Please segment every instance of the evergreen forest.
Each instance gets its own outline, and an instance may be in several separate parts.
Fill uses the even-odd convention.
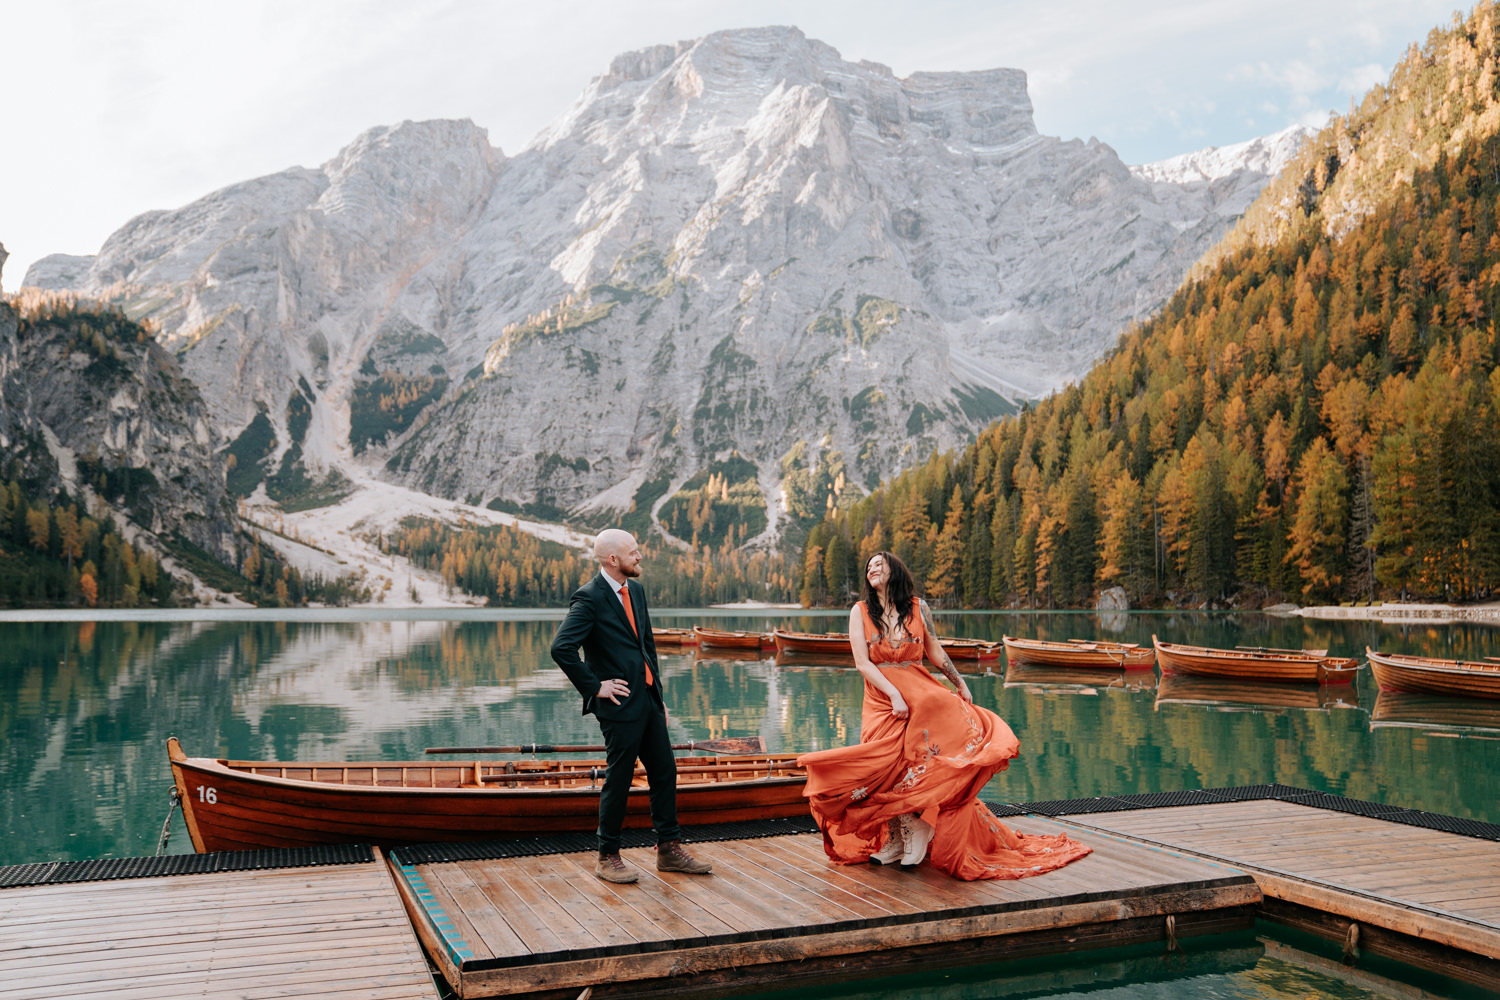
[[[946,607],[1087,607],[1104,588],[1122,587],[1133,605],[1260,606],[1282,600],[1343,603],[1395,598],[1471,601],[1494,597],[1500,584],[1500,381],[1495,318],[1500,302],[1500,94],[1493,5],[1485,4],[1409,52],[1386,85],[1328,126],[1262,196],[1214,257],[1152,318],[1127,334],[1084,380],[986,429],[963,453],[937,455],[845,509],[832,511],[809,533],[799,593],[804,604],[840,603],[851,597],[867,555],[888,548],[910,563],[929,600]]]
[[[92,607],[170,606],[174,582],[151,553],[122,538],[109,516],[94,517],[80,508],[79,504],[64,496],[51,500],[30,497],[18,481],[0,482],[0,605],[72,605]]]
[[[508,526],[468,526],[457,528],[425,519],[408,518],[400,530],[381,542],[383,550],[401,555],[423,569],[439,571],[449,588],[486,599],[490,605],[524,607],[564,607],[575,590],[599,570],[591,555]],[[746,600],[781,602],[795,599],[795,564],[775,553],[737,548],[728,539],[716,548],[704,544],[688,552],[644,543],[642,573],[649,579],[652,607],[695,607]]]

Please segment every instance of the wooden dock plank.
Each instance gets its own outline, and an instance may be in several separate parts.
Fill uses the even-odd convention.
[[[432,953],[465,997],[579,989],[592,985],[663,980],[690,976],[695,989],[711,983],[771,983],[780,969],[799,974],[818,962],[849,969],[860,953],[940,949],[923,955],[955,954],[954,945],[980,941],[997,956],[1005,950],[1000,940],[1033,942],[1027,947],[1067,949],[1080,933],[1104,941],[1155,939],[1164,935],[1163,915],[1178,913],[1181,928],[1198,924],[1216,931],[1248,924],[1261,895],[1251,878],[1220,865],[1107,836],[1096,865],[1077,864],[1026,880],[969,883],[955,880],[925,864],[908,873],[892,866],[838,865],[826,858],[819,835],[802,834],[693,844],[692,853],[714,865],[712,875],[655,872],[650,849],[629,849],[624,854],[640,871],[639,883],[617,886],[594,879],[592,854],[471,862],[434,862],[414,866],[422,873],[461,863],[477,885],[482,875],[528,902],[545,889],[557,909],[565,903],[593,933],[567,941],[567,947],[489,960],[459,960]],[[489,890],[484,902],[514,924],[515,918]],[[1039,821],[1028,832],[1066,829],[1050,821]],[[630,929],[631,942],[609,931]]]
[[[742,864],[755,866],[765,877],[788,881],[854,916],[861,918],[891,916],[895,911],[871,898],[874,894],[853,892],[816,872],[789,864],[761,841],[747,841],[738,845],[736,856]]]
[[[562,941],[545,922],[530,918],[530,909],[525,899],[512,887],[499,870],[484,863],[462,863],[461,868],[483,892],[487,900],[504,918],[508,927],[522,945],[521,953],[549,952],[562,949]]]
[[[127,943],[134,941],[158,942],[166,946],[184,946],[192,941],[235,933],[263,933],[268,936],[283,932],[295,933],[304,928],[322,933],[335,932],[345,926],[360,926],[369,919],[399,921],[400,912],[386,907],[353,913],[358,899],[345,900],[342,910],[303,914],[260,908],[212,923],[212,929],[206,929],[199,923],[187,922],[179,926],[164,926],[140,919],[129,921],[112,920],[97,913],[70,919],[39,920],[29,927],[7,928],[0,935],[0,959],[17,950],[35,950],[37,940],[43,936],[63,943],[83,936],[96,941]],[[181,909],[168,916],[180,921],[184,913],[213,911],[213,905],[204,905],[191,910]],[[128,903],[128,898],[122,897],[115,905]]]
[[[663,873],[654,871],[654,861],[650,873],[695,900],[699,905],[716,912],[721,908],[731,909],[744,920],[744,930],[759,931],[798,925],[799,921],[790,915],[785,898],[773,892],[762,893],[760,887],[727,865],[718,865],[712,877],[695,876],[679,873]],[[719,859],[718,851],[702,851],[706,844],[693,844],[694,854],[702,853],[707,860]]]
[[[373,859],[364,864],[172,876],[0,889],[0,998],[94,997],[112,1000],[170,1000],[177,997],[345,997],[349,1000],[435,1000],[437,993],[385,865]]]
[[[553,893],[559,903],[577,906],[587,921],[592,916],[592,922],[606,929],[606,934],[601,936],[606,943],[619,944],[670,939],[671,933],[603,887],[607,884],[596,877],[591,868],[587,871],[566,856],[558,855],[546,859],[550,878],[555,879],[557,888],[567,887],[567,900]]]
[[[236,896],[207,892],[179,897],[179,906],[163,912],[155,909],[155,895],[140,881],[107,883],[116,888],[110,896],[91,896],[77,905],[87,907],[81,912],[74,912],[74,902],[63,896],[34,902],[51,906],[50,912],[40,906],[28,911],[29,921],[0,925],[0,958],[17,949],[35,949],[40,938],[59,942],[58,947],[68,947],[67,942],[82,936],[96,942],[160,942],[168,947],[217,934],[263,931],[266,936],[306,927],[331,932],[348,923],[358,927],[373,918],[398,922],[402,909],[392,900],[368,896],[368,880],[340,898],[289,909],[284,898],[280,907],[252,897],[244,906]],[[182,914],[195,912],[218,913],[210,929],[198,921],[182,921]],[[119,919],[121,910],[131,913],[131,920]],[[357,910],[350,904],[361,903]]]
[[[693,913],[712,914],[728,927],[732,933],[749,933],[762,930],[766,927],[765,920],[743,910],[733,901],[691,876],[676,876],[655,871],[653,867],[641,867],[638,886],[653,893],[683,919],[691,923]]]
[[[75,943],[51,941],[46,945],[28,949],[16,949],[0,960],[0,973],[23,969],[39,961],[66,960],[73,965],[101,962],[116,968],[152,965],[166,958],[175,958],[200,950],[207,954],[224,954],[231,957],[256,951],[275,954],[294,946],[310,932],[317,933],[322,951],[331,954],[345,948],[360,949],[386,932],[371,932],[367,920],[334,929],[324,927],[272,929],[265,934],[253,933],[252,945],[238,946],[223,943],[239,935],[254,932],[254,928],[222,931],[216,927],[201,934],[160,940],[133,941],[125,944],[106,938],[96,938],[92,951],[81,955]],[[406,933],[393,921],[391,935],[398,936]]]
[[[213,949],[198,957],[158,957],[154,960],[120,964],[83,960],[55,964],[48,974],[37,974],[34,966],[26,981],[31,988],[43,990],[68,986],[76,988],[82,974],[94,982],[142,983],[144,988],[165,990],[177,985],[202,993],[205,979],[211,976],[216,989],[227,992],[243,983],[268,982],[293,975],[302,989],[360,972],[369,963],[370,947],[348,942],[342,949],[322,950],[313,958],[305,952],[289,953],[284,950],[246,949]],[[372,946],[401,946],[411,941],[407,932],[370,937]],[[321,990],[303,995],[321,995]]]
[[[433,881],[452,900],[452,912],[457,930],[478,956],[488,957],[524,953],[527,949],[512,929],[500,911],[470,876],[463,865],[451,865],[432,872]]]
[[[796,868],[826,883],[834,889],[843,891],[893,914],[920,913],[923,908],[902,892],[899,883],[892,881],[884,887],[876,884],[874,880],[854,878],[845,867],[827,860],[820,847],[815,857],[799,850],[794,843],[797,838],[775,837],[759,839],[752,842],[756,851],[773,862],[787,868]]]
[[[508,859],[500,869],[507,884],[525,906],[510,915],[511,924],[521,938],[541,937],[549,933],[557,939],[557,950],[573,950],[596,947],[600,941],[590,930],[581,924],[540,885],[531,876],[523,863],[528,859]]]
[[[856,872],[861,880],[870,879],[885,892],[893,896],[898,895],[909,900],[923,912],[940,911],[970,905],[973,899],[972,893],[950,891],[945,882],[935,882],[919,875],[920,869],[915,872],[904,872],[897,866],[860,866],[838,866],[852,874]],[[818,840],[811,837],[785,838],[789,848],[800,851],[806,863],[832,865]]]
[[[598,879],[594,874],[592,866],[584,864],[574,857],[560,856],[561,861],[569,865],[575,874],[573,880],[580,890],[595,895],[602,906],[609,907],[616,921],[627,925],[641,920],[654,929],[652,940],[685,940],[702,938],[711,933],[727,933],[730,929],[711,914],[692,903],[659,881],[650,878],[633,885],[618,885]],[[682,911],[691,911],[694,915],[690,920]],[[669,893],[675,898],[668,902]]]
[[[1063,822],[1080,828],[1085,838],[1088,830],[1108,831],[1223,861],[1253,874],[1267,896],[1490,958],[1500,958],[1500,847],[1491,842],[1450,833],[1275,800],[1219,803],[1063,817]]]
[[[735,884],[745,891],[776,895],[775,905],[784,912],[788,921],[795,926],[821,922],[859,919],[866,915],[856,908],[859,904],[851,899],[848,906],[834,893],[825,894],[801,884],[801,880],[784,877],[779,866],[766,867],[757,863],[755,854],[737,844],[733,850],[720,849],[720,845],[694,845],[694,853],[714,865],[715,875]]]

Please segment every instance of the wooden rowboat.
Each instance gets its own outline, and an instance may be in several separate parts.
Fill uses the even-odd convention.
[[[193,846],[200,852],[363,842],[384,847],[415,843],[500,839],[597,829],[602,760],[476,760],[445,762],[262,762],[187,757],[175,736],[167,741],[173,777]],[[678,814],[684,826],[806,815],[805,772],[795,766],[795,754],[678,758]],[[645,778],[639,770],[629,796],[625,827],[646,828],[651,825]]]
[[[1360,665],[1357,659],[1322,656],[1324,651],[1227,650],[1162,642],[1153,634],[1153,643],[1163,672],[1246,680],[1320,684],[1351,683],[1355,678]]]
[[[976,661],[999,660],[1002,650],[1001,644],[974,639],[950,637],[939,637],[940,644],[950,658],[956,661],[967,660]]]
[[[762,648],[774,648],[774,640],[770,633],[716,630],[694,625],[691,632],[703,649],[727,649],[758,650]]]
[[[1461,661],[1409,655],[1381,653],[1367,648],[1367,656],[1380,691],[1401,691],[1495,699],[1500,699],[1500,662]]]
[[[805,633],[773,628],[772,634],[777,653],[802,653],[844,657],[851,659],[853,655],[850,637],[847,633]]]
[[[697,641],[690,628],[661,628],[653,627],[652,631],[655,644],[660,647],[665,646],[676,647],[692,645],[696,645]]]
[[[1002,640],[1009,663],[1037,666],[1133,669],[1151,669],[1155,663],[1155,650],[1137,645],[1104,640],[1072,640],[1061,642],[1003,636]]]

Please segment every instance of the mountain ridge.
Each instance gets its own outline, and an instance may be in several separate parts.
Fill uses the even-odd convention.
[[[259,414],[273,431],[270,449],[248,456],[267,478],[376,472],[409,487],[517,512],[592,518],[661,510],[697,472],[737,454],[752,464],[770,538],[827,502],[844,503],[932,451],[960,446],[990,419],[1083,373],[1129,323],[1151,312],[1266,181],[1247,170],[1184,184],[1139,177],[1104,144],[1038,134],[1021,70],[895,75],[876,63],[852,63],[793,28],[732,31],[621,55],[528,147],[507,158],[470,122],[409,123],[368,130],[320,169],[297,168],[229,187],[178,210],[141,215],[111,236],[79,282],[77,259],[44,258],[27,279],[102,296],[153,322],[202,391],[222,445],[239,447]],[[799,477],[843,483],[820,496],[794,496]]]

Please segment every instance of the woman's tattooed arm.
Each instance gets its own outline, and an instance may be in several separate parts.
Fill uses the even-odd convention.
[[[925,600],[920,600],[919,605],[924,627],[928,635],[934,640],[929,646],[928,655],[943,674],[957,689],[963,690],[966,686],[947,653],[936,640],[937,633],[930,608]]]

